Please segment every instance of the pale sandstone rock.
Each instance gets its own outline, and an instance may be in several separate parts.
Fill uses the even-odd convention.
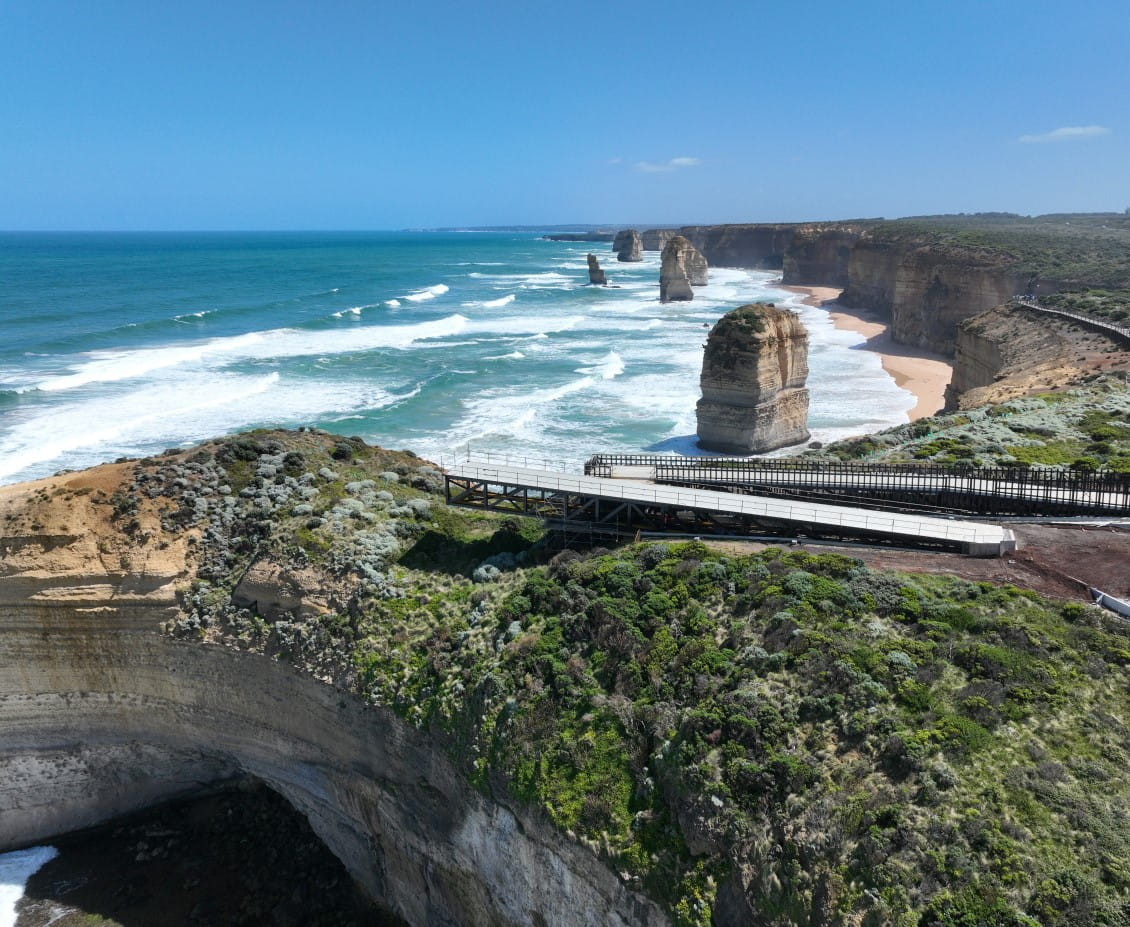
[[[753,304],[728,312],[711,330],[704,355],[701,378],[702,398],[697,405],[699,445],[709,450],[742,455],[756,454],[808,440],[807,420],[809,396],[805,384],[807,373],[807,333],[796,314],[769,304]]]
[[[677,235],[669,239],[663,250],[660,278],[660,302],[693,300],[693,286],[702,286],[707,283],[708,269],[706,260],[685,237]]]

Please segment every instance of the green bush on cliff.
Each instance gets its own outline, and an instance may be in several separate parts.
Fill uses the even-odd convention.
[[[361,676],[379,690],[392,678],[401,697],[390,702],[414,722],[445,732],[470,776],[485,788],[505,787],[587,842],[644,890],[668,903],[679,924],[708,923],[722,885],[777,924],[806,924],[817,908],[824,923],[870,922],[938,924],[1030,924],[1029,907],[1069,905],[1080,891],[1089,899],[1076,924],[1120,924],[1130,886],[1130,837],[1120,824],[1130,807],[1127,780],[1127,633],[1086,607],[1060,608],[1024,591],[943,579],[878,575],[847,558],[771,551],[752,557],[727,557],[699,543],[641,546],[588,558],[562,554],[551,566],[533,570],[501,597],[472,607],[465,633],[443,633],[439,626],[395,663],[370,659]],[[1057,879],[1073,859],[1078,882],[1060,898]],[[1102,801],[1092,794],[1095,780],[1105,782]]]

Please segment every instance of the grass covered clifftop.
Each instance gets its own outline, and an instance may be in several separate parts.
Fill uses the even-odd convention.
[[[194,538],[196,577],[167,631],[177,637],[258,651],[346,689],[431,734],[481,790],[538,808],[565,834],[584,842],[627,882],[666,905],[677,924],[870,925],[1117,925],[1130,918],[1130,778],[1130,633],[1094,607],[1052,602],[1017,588],[873,571],[849,558],[770,550],[742,557],[698,543],[633,545],[615,552],[551,552],[539,543],[539,523],[450,509],[436,495],[438,474],[421,459],[318,433],[263,432],[141,462],[113,504],[118,531],[140,545],[164,543],[171,534]]]
[[[963,252],[1006,265],[1017,271],[1066,284],[1123,289],[1130,288],[1130,215],[1117,213],[1089,214],[1058,214],[1030,217],[1007,214],[983,213],[979,214],[912,217],[879,223],[867,232],[871,241],[916,246],[929,246]]]

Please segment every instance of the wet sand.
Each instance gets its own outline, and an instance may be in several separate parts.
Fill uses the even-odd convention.
[[[779,288],[803,295],[805,304],[827,310],[836,328],[857,333],[868,339],[859,347],[879,354],[884,369],[892,376],[898,386],[912,393],[916,399],[916,405],[907,413],[911,421],[935,414],[943,408],[945,391],[952,375],[952,366],[949,358],[913,347],[895,343],[888,333],[887,323],[866,310],[843,308],[835,302],[842,290],[832,287],[814,287],[788,286],[778,284]]]

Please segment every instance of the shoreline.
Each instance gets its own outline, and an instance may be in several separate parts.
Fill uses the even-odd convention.
[[[836,302],[842,290],[835,287],[786,285],[778,283],[777,288],[803,296],[803,301],[806,305],[827,310],[836,329],[855,332],[867,339],[859,347],[879,355],[883,368],[895,381],[896,385],[910,392],[915,397],[916,403],[907,413],[909,420],[913,421],[936,414],[944,408],[945,390],[952,376],[951,360],[945,356],[895,343],[888,332],[888,324],[866,310],[850,309],[839,306]]]

